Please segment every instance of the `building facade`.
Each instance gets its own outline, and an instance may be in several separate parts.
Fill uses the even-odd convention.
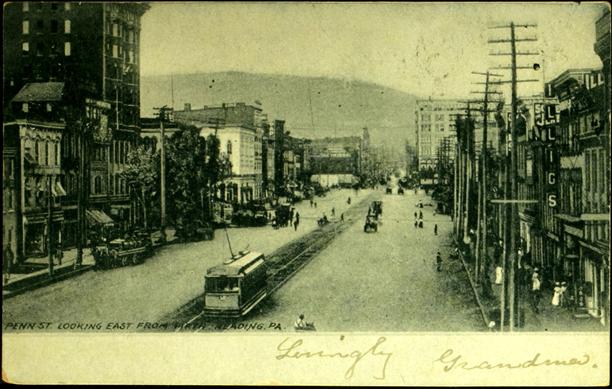
[[[443,99],[431,99],[417,100],[415,114],[416,140],[416,146],[418,170],[435,170],[437,163],[437,147],[444,138],[450,137],[456,139],[455,119],[458,114],[463,114],[465,110],[465,104],[457,100]]]
[[[6,4],[4,16],[4,98],[12,98],[26,83],[43,82],[63,82],[65,86],[64,95],[66,127],[62,139],[62,181],[69,192],[62,205],[66,216],[65,245],[69,247],[75,244],[77,231],[85,229],[77,226],[79,207],[86,207],[113,215],[117,224],[127,228],[134,213],[127,186],[119,177],[129,149],[138,142],[140,88],[139,63],[140,19],[149,6],[144,3],[25,2]],[[86,170],[80,173],[79,166]],[[86,159],[81,165],[79,159]]]
[[[214,134],[219,138],[221,155],[228,158],[232,167],[231,175],[223,184],[219,185],[220,197],[223,201],[242,204],[261,199],[264,193],[262,182],[262,142],[264,131],[263,126],[262,111],[261,107],[240,103],[209,107],[205,106],[200,109],[192,109],[190,104],[185,104],[185,110],[173,112],[175,121],[195,126],[201,130],[201,136],[205,137]]]

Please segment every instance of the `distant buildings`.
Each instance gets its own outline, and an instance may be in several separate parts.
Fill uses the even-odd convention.
[[[305,147],[307,151],[309,171],[312,175],[312,180],[324,186],[341,185],[352,185],[357,183],[361,171],[363,139],[360,137],[351,136],[353,137],[324,138],[311,140]],[[369,136],[367,140],[369,147]]]
[[[415,120],[416,134],[416,146],[418,170],[432,171],[436,168],[437,160],[437,149],[443,138],[456,139],[455,120],[457,114],[465,114],[465,104],[457,100],[443,99],[434,99],[416,100]],[[450,148],[454,149],[454,142]]]

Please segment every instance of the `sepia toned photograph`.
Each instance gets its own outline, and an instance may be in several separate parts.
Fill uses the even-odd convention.
[[[610,274],[610,8],[608,3],[590,3],[144,2],[64,2],[18,1],[3,3],[3,98],[2,379],[12,383],[101,383],[323,385],[396,385],[609,384]],[[229,361],[245,364],[238,373],[223,369],[211,376],[190,367],[215,369]],[[167,369],[186,369],[153,380],[147,358]],[[412,344],[420,357],[408,374],[406,349]],[[93,362],[105,365],[106,374],[91,368]]]

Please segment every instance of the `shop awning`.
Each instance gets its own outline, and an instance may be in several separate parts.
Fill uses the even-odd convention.
[[[86,214],[88,222],[95,224],[98,224],[106,226],[107,225],[114,225],[112,218],[110,218],[107,214],[102,211],[91,209],[93,210],[86,210]]]

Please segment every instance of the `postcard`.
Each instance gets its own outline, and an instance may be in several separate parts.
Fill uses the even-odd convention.
[[[2,380],[18,384],[80,384],[414,386],[585,386],[609,384],[610,258],[610,8],[608,3],[570,3],[162,2],[19,2],[4,3],[3,225]]]

